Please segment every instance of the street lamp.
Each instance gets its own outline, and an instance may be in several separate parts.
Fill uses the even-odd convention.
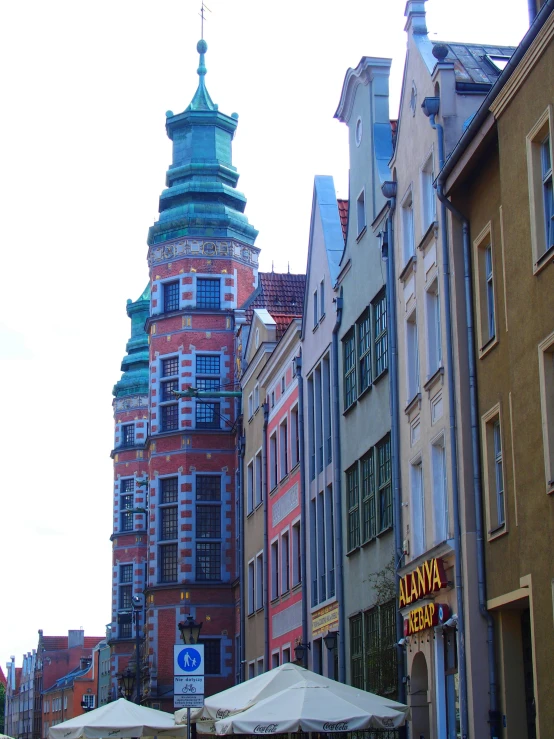
[[[136,595],[132,597],[133,614],[135,629],[136,668],[136,704],[140,705],[141,701],[141,680],[140,657],[140,642],[139,621],[140,611],[142,607],[142,596]]]
[[[296,645],[294,649],[296,661],[301,662],[305,664],[305,661],[307,657],[307,650],[311,649],[310,643],[301,643],[301,642]]]
[[[128,666],[126,669],[117,675],[120,694],[121,693],[128,701],[132,694],[135,682],[135,673],[131,671],[131,670]]]
[[[197,624],[191,614],[188,614],[186,622],[179,622],[178,627],[182,637],[184,644],[198,644],[199,636],[203,623],[203,622]]]
[[[203,622],[197,623],[190,613],[186,616],[186,621],[178,623],[178,628],[180,632],[183,642],[188,645],[197,644],[199,639],[199,635],[203,624]],[[187,707],[187,739],[190,739],[191,735],[191,711],[190,707]]]
[[[337,640],[339,632],[337,631],[329,631],[323,638],[324,643],[327,649],[331,651],[335,649],[337,645]]]

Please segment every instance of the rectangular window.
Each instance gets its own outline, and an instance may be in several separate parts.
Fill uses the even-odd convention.
[[[358,466],[357,463],[346,471],[346,483],[348,507],[348,552],[360,545],[360,539],[359,493],[358,474]]]
[[[495,314],[495,273],[493,257],[493,247],[491,227],[490,222],[474,242],[474,257],[476,268],[475,272],[476,290],[476,300],[477,314],[476,318],[478,343],[481,350],[496,337]]]
[[[492,255],[492,249],[490,245],[487,245],[484,250],[485,262],[486,297],[487,315],[488,339],[494,338],[495,334],[495,320],[494,297],[493,278]]]
[[[386,294],[384,291],[373,301],[373,316],[374,338],[375,376],[377,377],[388,368],[387,327]]]
[[[408,405],[412,401],[420,390],[419,357],[419,345],[417,321],[417,312],[414,310],[407,320],[406,327],[406,346],[407,362],[406,360],[407,400]]]
[[[502,421],[499,403],[482,417],[483,461],[484,493],[485,491],[487,525],[489,537],[499,533],[503,533],[506,527],[506,515],[504,465],[504,446],[502,440]]]
[[[363,647],[362,622],[362,615],[360,614],[350,619],[350,649],[351,671],[351,683],[354,688],[364,689]]]
[[[263,490],[262,467],[262,452],[257,452],[255,459],[255,497],[254,499],[256,508],[262,501],[263,499]]]
[[[254,411],[258,409],[260,404],[259,391],[259,385],[256,384],[254,388]]]
[[[88,694],[84,694],[82,700],[82,706],[89,710],[94,709],[95,705],[95,695]]]
[[[356,399],[356,356],[355,335],[352,329],[343,340],[344,364],[344,408],[347,409],[353,404]]]
[[[161,413],[161,427],[162,431],[170,431],[178,429],[178,406],[177,402],[172,404],[166,405],[160,407]]]
[[[284,648],[282,652],[282,664],[286,664],[290,662],[290,648]]]
[[[164,313],[179,310],[180,305],[179,296],[180,289],[178,280],[169,282],[163,284]]]
[[[398,648],[396,642],[396,602],[392,600],[364,613],[364,659],[366,667],[365,680],[365,688],[377,694],[394,700],[397,696],[397,662]]]
[[[424,495],[422,462],[420,460],[411,466],[411,498],[412,520],[413,542],[413,555],[418,556],[425,551],[425,518]]]
[[[221,506],[217,504],[201,505],[196,505],[196,537],[200,538],[217,539],[221,538]]]
[[[248,563],[248,613],[249,615],[254,613],[255,595],[255,574],[254,559]]]
[[[357,237],[361,236],[366,227],[366,221],[365,198],[365,192],[366,191],[362,190],[357,199],[356,207],[357,221]]]
[[[121,519],[120,530],[123,532],[132,531],[134,526],[134,515],[131,511],[134,506],[134,494],[126,492],[120,496],[120,507]],[[134,490],[134,480],[124,480],[121,484],[122,491]]]
[[[205,638],[199,637],[199,644],[204,644],[204,670],[206,675],[221,675],[221,639],[217,638]]]
[[[295,406],[291,411],[291,468],[294,468],[299,462],[299,442],[300,444],[299,435],[299,425],[298,406]]]
[[[259,553],[256,557],[256,589],[255,593],[256,607],[256,611],[264,607],[264,568],[263,553]]]
[[[411,190],[402,204],[401,214],[402,218],[402,241],[404,264],[414,255],[415,251],[414,222],[413,207],[412,193]]]
[[[497,515],[497,525],[502,526],[505,522],[504,495],[504,480],[503,469],[502,446],[500,427],[500,421],[496,420],[493,425],[494,462],[495,470],[495,487]]]
[[[196,501],[221,501],[221,475],[196,475],[195,483],[196,481]]]
[[[292,586],[294,587],[301,582],[301,539],[300,522],[297,522],[292,525]]]
[[[221,580],[221,542],[214,542],[196,541],[196,579],[200,581],[217,581]]]
[[[217,402],[196,399],[196,408],[195,421],[197,429],[220,429],[220,417],[219,410],[220,404]]]
[[[198,354],[196,357],[196,375],[220,375],[220,355],[202,355]]]
[[[554,245],[554,199],[552,169],[552,106],[550,105],[527,136],[527,149],[528,181],[531,211],[531,238],[534,266],[540,265],[543,257]]]
[[[374,457],[374,450],[370,450],[370,452],[363,457],[361,461],[362,506],[362,541],[367,541],[375,536],[377,532],[376,527],[375,488]]]
[[[443,438],[438,442],[434,443],[431,448],[432,477],[433,489],[434,545],[436,545],[444,541],[448,538],[448,515],[447,496],[446,473],[446,457],[444,444],[444,440]]]
[[[314,328],[317,326],[319,318],[318,313],[318,298],[317,289],[313,294],[313,324]]]
[[[379,530],[382,531],[393,525],[392,504],[391,463],[391,450],[390,437],[388,436],[376,446],[377,464],[377,478],[379,509]]]
[[[269,453],[270,477],[270,487],[272,491],[276,487],[278,478],[277,457],[277,437],[275,433],[270,436]]]
[[[178,524],[177,517],[177,505],[160,508],[160,540],[173,540],[177,539],[177,528]]]
[[[435,219],[435,205],[436,203],[433,185],[434,178],[433,165],[433,158],[431,154],[421,171],[422,205],[423,232],[424,234]]]
[[[220,309],[220,278],[202,278],[198,277],[196,283],[196,308],[213,309]]]
[[[277,539],[271,545],[271,600],[276,599],[279,595],[279,543]]]
[[[288,444],[287,421],[286,419],[280,424],[279,431],[279,444],[280,466],[280,479],[283,479],[288,473]]]
[[[554,487],[554,332],[539,344],[539,372],[543,441],[545,468],[546,491],[550,493]]]
[[[177,581],[177,544],[166,544],[159,547],[160,568],[159,573],[159,580],[163,583]]]
[[[320,284],[320,317],[323,318],[325,314],[325,287],[324,280],[322,280]]]
[[[431,285],[426,291],[425,296],[425,302],[427,326],[427,379],[433,376],[442,364],[441,322],[440,315],[440,302],[438,290],[438,279],[435,279]]]
[[[126,447],[135,445],[135,428],[134,424],[127,424],[122,427],[122,436],[123,438],[122,445]]]
[[[123,610],[132,608],[132,584],[120,586],[119,591],[119,608]]]
[[[368,309],[358,321],[357,326],[358,348],[359,375],[360,393],[369,387],[371,383],[371,343],[370,320],[370,314]]]
[[[281,592],[286,593],[290,588],[290,575],[289,552],[289,536],[288,532],[284,532],[281,538]]]
[[[253,416],[254,407],[253,404],[253,395],[251,392],[248,396],[248,419],[251,419]]]
[[[176,503],[178,499],[178,477],[172,477],[170,478],[162,478],[160,481],[160,504]]]
[[[124,565],[120,565],[120,575],[119,579],[120,583],[132,583],[133,577],[133,564],[126,564]]]
[[[249,462],[247,466],[247,477],[246,481],[247,491],[247,513],[251,513],[254,508],[254,466],[253,462]]]
[[[279,652],[277,652],[272,654],[272,669],[273,669],[279,666]]]

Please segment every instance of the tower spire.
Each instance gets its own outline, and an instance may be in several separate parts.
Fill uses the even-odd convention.
[[[217,106],[213,102],[206,88],[204,79],[207,72],[205,64],[205,57],[208,47],[206,42],[203,38],[197,42],[197,50],[200,56],[197,72],[199,76],[199,83],[195,94],[186,111],[209,111],[217,110]]]

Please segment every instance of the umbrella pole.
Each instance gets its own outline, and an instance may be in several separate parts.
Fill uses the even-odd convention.
[[[187,739],[191,739],[191,727],[190,725],[191,711],[190,707],[187,707]]]

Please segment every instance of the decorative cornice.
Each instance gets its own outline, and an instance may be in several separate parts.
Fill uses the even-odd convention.
[[[148,395],[138,395],[130,396],[119,398],[114,398],[113,405],[115,412],[141,408],[148,408]]]
[[[554,36],[554,13],[551,13],[545,22],[542,28],[513,73],[490,106],[490,110],[497,119],[501,116],[535,66]]]
[[[213,239],[209,240],[189,238],[185,238],[158,244],[154,244],[149,247],[148,262],[151,266],[187,257],[201,257],[233,259],[257,268],[260,249],[254,246],[245,244],[238,241],[227,239]]]
[[[374,79],[376,75],[389,75],[392,61],[391,59],[364,56],[355,69],[350,68],[346,73],[341,94],[341,98],[334,117],[343,122],[349,122],[354,102],[356,88],[361,84],[366,86]]]

